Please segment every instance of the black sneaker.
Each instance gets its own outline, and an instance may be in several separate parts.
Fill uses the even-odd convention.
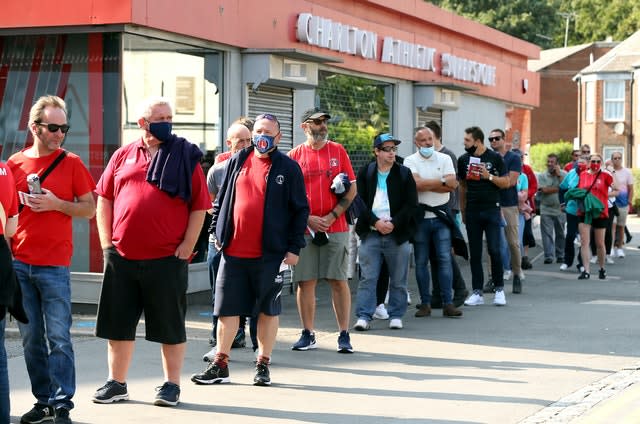
[[[524,269],[531,269],[532,267],[532,265],[529,260],[527,256],[523,256],[521,260],[521,268]]]
[[[270,373],[267,364],[260,362],[256,363],[256,373],[254,379],[254,385],[259,386],[271,386]]]
[[[126,381],[125,383],[120,383],[114,380],[108,380],[105,385],[99,388],[95,393],[92,399],[93,403],[99,403],[106,404],[130,399],[129,398]]]
[[[229,371],[228,367],[220,368],[215,362],[211,362],[205,371],[199,374],[192,374],[191,381],[197,384],[213,384],[230,383]]]
[[[338,343],[337,352],[340,353],[353,353],[353,348],[350,342],[350,336],[348,332],[349,331],[344,330],[340,332],[338,339]]]
[[[578,278],[579,280],[583,280],[590,279],[590,274],[588,272],[584,271],[583,270]]]
[[[244,330],[240,329],[239,329],[233,341],[231,348],[244,348],[246,345],[245,334]]]
[[[606,279],[606,270],[604,268],[600,268],[599,273],[599,279],[603,280]]]
[[[312,349],[316,349],[316,344],[315,333],[311,332],[305,328],[301,334],[300,339],[292,346],[292,350],[300,351],[304,351]]]
[[[166,381],[161,387],[156,388],[157,392],[154,403],[154,405],[159,406],[175,406],[179,403],[180,390],[179,386],[171,382]]]
[[[65,408],[57,408],[55,412],[55,424],[72,424],[72,422],[69,415],[69,410]]]
[[[44,404],[36,403],[33,408],[22,416],[20,422],[24,424],[35,424],[54,420],[54,410],[51,406]]]

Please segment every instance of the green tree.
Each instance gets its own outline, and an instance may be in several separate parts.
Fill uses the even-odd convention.
[[[560,27],[562,19],[557,13],[560,0],[430,0],[432,4],[493,28],[529,42],[539,45],[544,48],[554,47],[558,37],[563,35],[564,26]]]
[[[568,46],[606,40],[609,35],[615,41],[621,41],[627,38],[640,28],[640,2],[629,0],[451,0],[431,0],[430,3],[511,35],[538,45],[543,48],[555,48],[564,46],[565,30],[568,35]],[[572,14],[567,25],[566,14]]]

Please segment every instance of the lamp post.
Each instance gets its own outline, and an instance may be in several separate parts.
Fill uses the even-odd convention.
[[[564,47],[567,47],[568,39],[568,35],[569,23],[571,19],[575,19],[577,15],[576,14],[575,12],[557,12],[557,14],[564,18],[565,18],[566,22],[565,28]]]

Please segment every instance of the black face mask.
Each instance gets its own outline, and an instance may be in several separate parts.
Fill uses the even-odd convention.
[[[468,148],[465,147],[465,150],[468,154],[473,155],[475,152],[478,146],[474,145]]]

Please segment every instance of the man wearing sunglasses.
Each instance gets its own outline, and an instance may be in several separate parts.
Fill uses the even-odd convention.
[[[27,178],[30,174],[42,175],[47,168],[52,169],[41,184],[41,194],[20,195],[25,205],[20,214],[17,231],[11,240],[15,270],[22,289],[24,305],[30,324],[20,324],[26,364],[36,402],[33,408],[21,417],[21,423],[37,423],[55,418],[56,422],[70,423],[69,411],[74,405],[72,401],[75,391],[75,375],[74,354],[70,335],[71,321],[70,265],[72,253],[72,217],[91,219],[94,215],[96,207],[92,191],[95,187],[94,181],[79,157],[71,152],[64,152],[61,148],[69,128],[65,102],[57,96],[48,95],[39,98],[30,111],[28,128],[34,144],[11,156],[8,164],[15,178],[17,191],[29,194]],[[60,157],[56,167],[50,166]]]
[[[351,305],[350,289],[347,282],[349,229],[344,214],[356,194],[356,183],[352,184],[346,194],[339,200],[331,190],[332,181],[339,173],[345,173],[350,181],[355,181],[355,175],[348,154],[342,145],[327,139],[329,113],[316,108],[303,112],[301,126],[306,136],[306,141],[289,152],[289,156],[298,162],[303,172],[307,197],[310,209],[306,239],[307,243],[305,248],[301,250],[299,264],[294,268],[293,280],[298,283],[297,302],[303,329],[300,339],[292,346],[292,350],[303,351],[316,348],[314,327],[316,296],[315,292],[318,279],[326,279],[331,287],[333,304],[340,333],[338,339],[338,353],[353,353],[348,330]]]

